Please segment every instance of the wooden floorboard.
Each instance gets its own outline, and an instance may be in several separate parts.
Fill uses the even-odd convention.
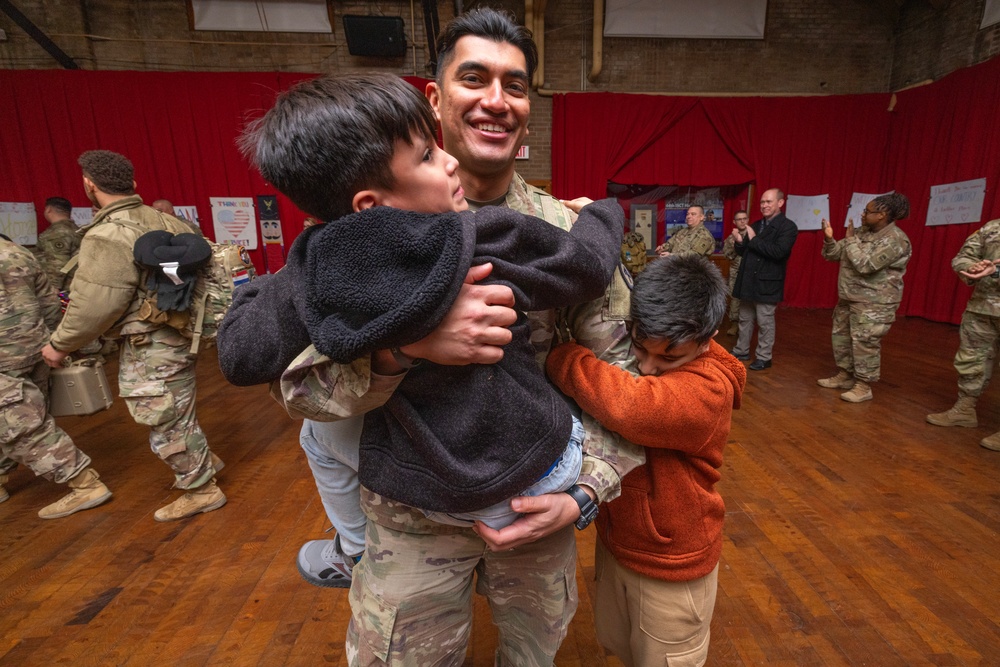
[[[752,665],[825,666],[999,665],[1000,647],[1000,455],[977,446],[980,438],[1000,429],[997,388],[988,389],[979,406],[980,428],[944,429],[924,423],[926,413],[949,408],[957,395],[951,359],[958,343],[957,327],[911,318],[900,318],[884,341],[883,380],[874,387],[875,401],[854,406],[839,400],[838,391],[818,388],[814,380],[834,373],[830,345],[830,310],[780,310],[773,369],[750,374],[743,409],[736,413],[719,486],[728,508],[709,666],[736,667]],[[345,664],[343,638],[350,612],[346,590],[313,588],[300,579],[293,560],[303,540],[322,538],[327,524],[297,437],[298,428],[260,388],[238,389],[224,383],[212,349],[199,361],[199,415],[213,448],[227,463],[218,480],[230,500],[224,509],[181,522],[160,524],[151,513],[176,496],[168,471],[148,450],[146,429],[133,424],[120,398],[109,411],[91,417],[60,419],[116,495],[106,505],[59,520],[40,521],[36,510],[58,498],[64,490],[18,468],[7,485],[12,497],[0,507],[0,665],[39,667],[51,665],[224,665],[301,666]],[[555,663],[561,667],[621,666],[599,648],[593,633],[594,530],[578,534],[580,607]],[[473,630],[465,667],[491,666],[497,639],[486,601],[475,596]]]

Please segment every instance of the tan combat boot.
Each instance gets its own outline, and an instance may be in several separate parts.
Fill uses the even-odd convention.
[[[858,403],[871,400],[873,397],[869,383],[860,380],[856,380],[850,390],[841,394],[840,398],[845,401],[853,403]]]
[[[994,451],[1000,451],[1000,431],[980,440],[980,445],[984,448]]]
[[[839,370],[836,376],[817,380],[818,385],[825,388],[840,389],[851,389],[854,385],[854,379],[851,374],[843,370]]]
[[[218,486],[217,486],[214,478],[200,487],[187,490],[181,497],[155,512],[154,517],[156,521],[163,522],[176,520],[217,509],[226,504],[227,498]]]
[[[8,481],[8,475],[4,473],[5,474],[0,474],[0,504],[10,498],[8,491],[4,488],[3,484]]]
[[[977,400],[975,397],[964,396],[960,396],[954,406],[945,412],[929,414],[926,417],[926,421],[931,424],[945,427],[956,426],[974,428],[978,426],[978,422],[975,408]]]
[[[98,473],[92,468],[87,468],[68,481],[67,484],[73,491],[56,502],[43,508],[38,512],[38,516],[43,519],[51,519],[64,517],[79,511],[95,507],[110,499],[113,494],[104,483],[100,481]]]
[[[738,335],[738,324],[734,323],[733,322],[727,331],[727,335],[734,336]]]

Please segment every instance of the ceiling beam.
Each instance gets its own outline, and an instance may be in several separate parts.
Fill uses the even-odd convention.
[[[78,64],[44,33],[16,7],[8,0],[0,0],[0,9],[6,14],[44,49],[66,69],[80,69]]]

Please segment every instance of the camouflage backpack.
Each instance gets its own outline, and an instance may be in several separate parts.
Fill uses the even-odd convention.
[[[236,287],[248,283],[257,276],[256,270],[244,246],[240,245],[214,243],[209,241],[212,251],[212,257],[200,270],[200,274],[195,286],[189,326],[184,333],[192,338],[191,352],[196,354],[201,340],[214,340],[221,324],[233,301],[233,293]]]
[[[192,340],[190,351],[197,354],[201,340],[215,340],[220,325],[233,302],[233,293],[236,288],[253,280],[257,275],[255,268],[244,246],[236,244],[220,244],[204,239],[211,251],[210,257],[197,271],[189,309],[182,312],[161,310],[157,305],[157,293],[148,289],[138,315],[141,320],[167,324]],[[112,220],[118,224],[135,230],[144,235],[147,230],[131,221]],[[159,267],[144,266],[144,271],[159,272]],[[142,284],[148,284],[145,276]]]
[[[634,278],[646,267],[647,261],[647,251],[643,237],[637,232],[630,232],[625,235],[621,247],[621,258],[622,262],[627,268]]]

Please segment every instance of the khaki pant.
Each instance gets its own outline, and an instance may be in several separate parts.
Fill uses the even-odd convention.
[[[577,607],[575,534],[572,526],[513,550],[492,553],[471,529],[436,525],[441,532],[422,532],[431,524],[424,518],[410,523],[399,517],[394,523],[404,528],[400,531],[368,520],[365,555],[355,568],[349,597],[352,613],[347,635],[347,656],[350,667],[377,665],[422,667],[426,665],[462,666],[472,625],[472,592],[474,579],[477,591],[488,599],[500,640],[495,664],[502,667],[550,667]]]
[[[596,549],[596,596],[594,607],[596,634],[599,641],[607,650],[618,656],[627,667],[701,667],[707,660],[710,637],[710,627],[715,605],[718,579],[718,566],[709,574],[693,581],[673,582],[655,579],[639,574],[621,566],[599,540]]]

